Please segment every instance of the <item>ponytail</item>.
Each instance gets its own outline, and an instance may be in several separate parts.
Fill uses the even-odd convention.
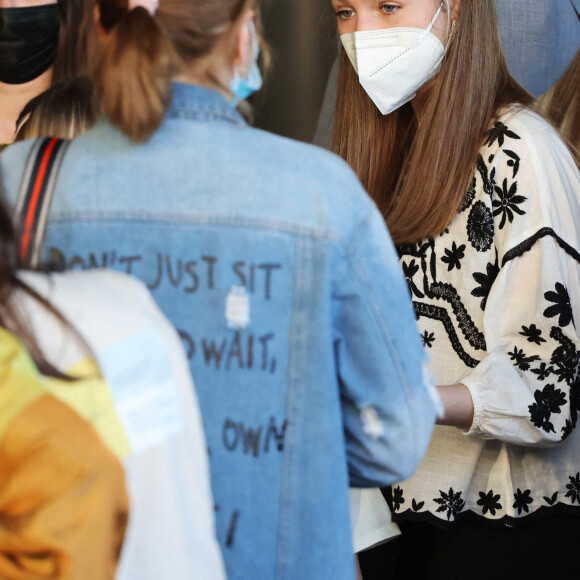
[[[145,8],[138,7],[123,14],[116,24],[112,26],[97,58],[93,72],[93,82],[104,116],[134,142],[145,142],[162,123],[172,98],[171,81],[178,69],[179,58],[172,43],[156,21]]]

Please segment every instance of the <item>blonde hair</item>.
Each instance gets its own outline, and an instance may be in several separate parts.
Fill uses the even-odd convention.
[[[419,119],[409,103],[388,116],[382,116],[360,85],[358,78],[345,52],[341,49],[337,102],[332,143],[332,149],[350,164],[383,213],[394,241],[398,244],[411,243],[441,233],[453,220],[472,179],[478,153],[491,122],[501,108],[512,103],[531,105],[533,98],[514,81],[508,72],[497,28],[496,14],[493,0],[462,0],[457,23],[450,35],[448,49],[440,72],[426,87],[426,99]]]
[[[580,49],[565,73],[549,92],[540,98],[538,104],[540,109],[561,133],[580,166]]]
[[[171,81],[184,66],[210,53],[228,32],[242,14],[256,6],[260,0],[161,0],[154,17],[141,6],[129,11],[127,0],[97,0],[100,16],[100,23],[106,34],[94,61],[92,77],[96,93],[105,117],[133,141],[138,142],[147,140],[163,121],[172,96]]]
[[[93,99],[91,86],[89,80],[83,77],[57,84],[31,100],[22,111],[17,122],[17,129],[16,141],[41,137],[55,137],[63,139],[72,139],[92,128],[98,117],[97,107]]]

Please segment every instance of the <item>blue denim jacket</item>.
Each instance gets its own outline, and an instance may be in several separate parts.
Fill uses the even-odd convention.
[[[44,254],[69,269],[104,267],[130,272],[143,280],[180,333],[190,358],[208,441],[218,534],[230,580],[338,580],[354,578],[347,487],[383,486],[409,477],[428,446],[435,415],[433,403],[423,382],[423,353],[397,255],[379,213],[345,163],[325,151],[250,128],[220,93],[194,86],[175,85],[173,102],[164,124],[146,144],[134,145],[105,121],[72,144],[64,161],[54,199]],[[0,158],[4,186],[14,200],[30,142],[7,148]]]

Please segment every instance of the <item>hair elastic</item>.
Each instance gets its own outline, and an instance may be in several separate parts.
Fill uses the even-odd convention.
[[[159,0],[128,0],[128,12],[138,7],[141,7],[148,11],[153,17],[157,11],[159,4]]]

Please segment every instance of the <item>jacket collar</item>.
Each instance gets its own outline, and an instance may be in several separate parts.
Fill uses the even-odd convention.
[[[180,83],[172,83],[173,95],[172,101],[167,113],[167,118],[188,118],[192,119],[212,117],[216,119],[220,119],[234,124],[245,125],[245,121],[235,108],[233,104],[229,103],[223,95],[215,90],[197,85]]]

